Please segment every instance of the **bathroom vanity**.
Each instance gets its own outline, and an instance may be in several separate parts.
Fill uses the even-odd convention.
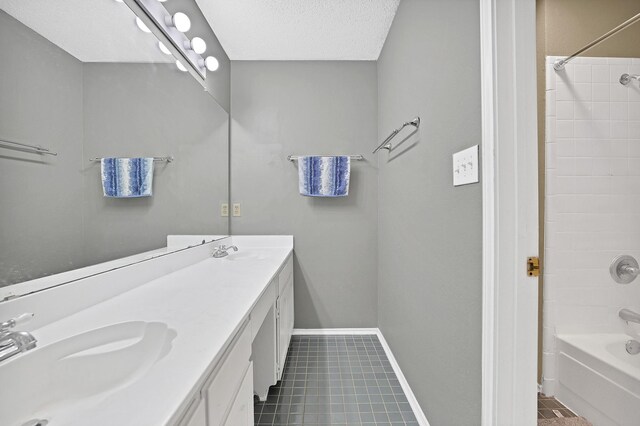
[[[202,244],[202,236],[178,238],[178,244],[198,245],[84,278],[67,284],[1,302],[0,311],[3,321],[29,311],[35,314],[33,320],[19,327],[19,331],[28,331],[38,339],[37,347],[0,363],[0,381],[13,384],[0,390],[2,405],[13,409],[0,411],[0,425],[22,425],[33,420],[45,420],[40,424],[59,425],[90,424],[97,425],[178,425],[201,426],[253,424],[253,394],[266,399],[268,387],[280,380],[293,327],[293,238],[289,236],[237,236]],[[239,250],[217,259],[211,256],[221,244],[238,246]]]

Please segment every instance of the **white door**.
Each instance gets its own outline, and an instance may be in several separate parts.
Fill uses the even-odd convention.
[[[535,0],[480,0],[481,17],[483,149],[483,274],[482,426],[534,426],[537,422],[537,278],[528,276],[526,268],[527,256],[538,256],[538,212],[536,90],[536,55]]]

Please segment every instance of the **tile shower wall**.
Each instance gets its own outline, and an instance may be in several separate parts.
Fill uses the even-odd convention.
[[[622,58],[577,58],[560,73],[553,70],[554,57],[546,57],[546,187],[543,333],[543,392],[554,395],[556,382],[555,353],[555,335],[565,333],[620,332],[625,324],[617,318],[617,311],[623,307],[640,310],[640,280],[626,286],[617,284],[610,278],[608,268],[612,259],[621,254],[630,254],[640,259],[640,89],[637,81],[626,87],[618,82],[623,73],[640,74],[640,59]]]

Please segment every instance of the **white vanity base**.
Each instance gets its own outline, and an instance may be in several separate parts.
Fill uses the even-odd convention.
[[[8,318],[32,311],[37,317],[23,330],[32,332],[38,340],[38,348],[0,364],[0,382],[10,375],[12,364],[21,359],[25,367],[48,347],[75,336],[117,324],[134,322],[159,323],[167,326],[167,344],[156,358],[147,361],[145,350],[135,352],[146,369],[136,369],[122,383],[94,389],[92,394],[56,395],[45,405],[34,407],[27,388],[16,382],[11,391],[24,396],[13,410],[0,410],[0,424],[10,426],[36,418],[48,419],[50,425],[155,425],[187,425],[192,426],[253,425],[253,390],[262,393],[279,378],[293,326],[293,267],[292,262],[293,240],[291,236],[256,237],[239,236],[199,246],[107,272],[58,287],[0,303],[1,316]],[[123,339],[74,357],[92,355],[98,350],[117,359],[132,345],[138,345],[140,340]],[[240,251],[220,259],[210,257],[218,244],[237,245]],[[103,370],[118,369],[118,364],[104,366]],[[262,356],[270,345],[269,357]],[[84,383],[91,383],[87,376]]]

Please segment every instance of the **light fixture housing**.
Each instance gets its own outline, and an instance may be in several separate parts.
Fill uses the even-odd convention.
[[[183,72],[187,72],[187,68],[178,60],[175,61],[177,62],[175,62],[178,69]]]
[[[206,43],[202,38],[198,37],[194,37],[194,38],[188,41],[185,41],[185,48],[193,50],[194,52],[198,54],[202,54],[206,51],[207,47]]]
[[[219,69],[219,61],[213,56],[208,56],[204,61],[205,66],[209,71],[213,72]]]
[[[136,24],[138,28],[142,31],[146,33],[151,33],[151,31],[143,21],[138,17],[136,17]]]
[[[176,13],[165,17],[165,24],[171,27],[171,26],[175,27],[178,31],[183,32],[187,32],[191,27],[191,23],[189,17],[185,14],[181,12]]]

